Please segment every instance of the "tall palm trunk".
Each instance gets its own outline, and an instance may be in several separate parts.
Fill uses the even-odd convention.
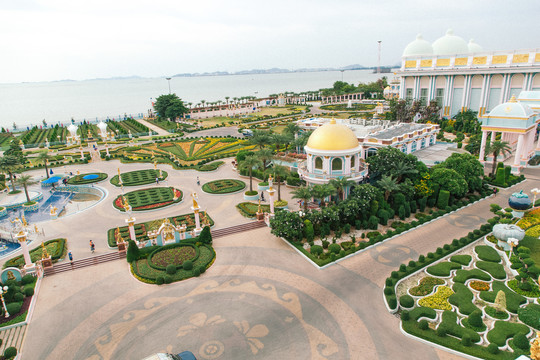
[[[27,186],[26,184],[23,184],[23,186],[25,193],[27,201],[28,202],[30,202],[30,198],[28,193]]]
[[[45,161],[44,164],[46,172],[47,179],[49,179],[49,173],[47,163],[47,161]]]
[[[277,176],[276,179],[278,183],[278,201],[281,201],[281,197],[280,190],[281,180],[279,176]]]
[[[249,171],[250,181],[250,191],[253,191],[252,186],[252,170],[250,167]]]
[[[10,171],[8,171],[10,177],[10,181],[12,185],[12,191],[15,191],[16,190],[14,182],[13,173]]]
[[[497,161],[498,153],[493,153],[493,160],[492,167],[491,176],[495,176],[495,172]]]

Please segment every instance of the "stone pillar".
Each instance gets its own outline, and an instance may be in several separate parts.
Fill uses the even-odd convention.
[[[496,141],[496,131],[492,131],[491,134],[490,143],[492,143]]]
[[[485,148],[487,140],[488,132],[486,131],[482,131],[482,137],[479,155],[479,160],[480,162],[484,162],[485,152]]]
[[[130,218],[125,220],[125,221],[128,225],[130,235],[130,239],[134,241],[136,240],[136,236],[134,226],[136,219],[130,216]]]
[[[524,134],[520,134],[518,140],[515,156],[514,163],[514,165],[518,166],[520,165],[521,157],[523,153],[524,141]]]
[[[15,234],[16,239],[20,242],[23,255],[25,260],[25,264],[24,269],[27,271],[31,272],[35,270],[35,265],[32,263],[28,248],[26,238],[27,240],[27,232],[23,231],[20,231],[16,236]]]
[[[267,190],[268,194],[269,194],[270,212],[273,216],[274,212],[274,199],[275,189],[273,189],[273,182],[271,176],[269,179],[269,187]]]
[[[194,212],[194,214],[196,226],[195,230],[202,230],[201,225],[200,227],[200,222],[199,209],[193,209],[192,207],[192,209]]]

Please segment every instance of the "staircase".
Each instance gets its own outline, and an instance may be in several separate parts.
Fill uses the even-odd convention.
[[[266,227],[265,222],[261,221],[256,221],[243,224],[219,229],[210,231],[213,239],[237,233],[251,230],[259,228]]]
[[[104,254],[73,261],[73,262],[66,261],[66,260],[59,264],[56,264],[51,267],[45,268],[44,272],[44,276],[52,275],[63,272],[77,269],[102,263],[121,259],[126,257],[126,252],[112,252],[110,253]]]

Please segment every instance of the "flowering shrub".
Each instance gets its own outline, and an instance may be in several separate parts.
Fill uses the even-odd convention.
[[[437,290],[435,294],[425,297],[419,300],[418,304],[421,306],[427,307],[440,310],[451,310],[452,308],[449,302],[448,303],[448,298],[454,293],[449,287],[445,286],[440,286]]]
[[[439,285],[445,284],[445,281],[441,279],[427,276],[421,279],[418,286],[411,288],[409,291],[410,294],[416,296],[424,296],[432,292],[434,287],[434,286]]]
[[[524,217],[516,224],[520,227],[525,230],[535,225],[540,224],[540,208],[538,208],[528,212],[524,215]]]
[[[540,237],[540,225],[535,225],[527,230],[526,233],[527,236],[531,236],[536,238]]]
[[[481,281],[473,281],[469,283],[469,286],[473,289],[479,291],[489,291],[490,287],[489,283],[488,283]]]

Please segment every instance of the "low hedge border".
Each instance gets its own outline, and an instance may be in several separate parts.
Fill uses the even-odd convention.
[[[150,176],[147,180],[143,181],[131,182],[124,182],[122,186],[137,186],[150,184],[155,182],[156,175],[159,176],[159,170],[151,169],[146,169],[144,170],[138,170],[122,173],[123,174],[141,173],[146,172],[154,172],[152,176]],[[119,180],[119,175],[115,175],[115,176],[111,178],[110,183],[116,187],[120,187]],[[168,177],[168,173],[166,171],[162,171],[162,177],[158,180],[163,181]]]
[[[173,187],[169,187],[173,192],[176,190],[180,192],[181,196],[177,198],[177,201],[173,200],[174,196],[174,192],[172,197],[166,201],[161,203],[163,205],[155,206],[151,205],[157,204],[161,202],[155,203],[151,203],[143,205],[134,206],[134,204],[129,203],[132,207],[132,211],[149,211],[159,209],[175,204],[182,203],[184,195],[182,191]],[[113,201],[113,207],[117,210],[121,212],[125,212],[125,209],[123,207],[119,207],[116,203],[121,196],[126,196],[131,193],[139,192],[143,192],[148,190],[157,189],[161,189],[157,187],[153,187],[155,188],[151,188],[131,191],[130,193],[122,194],[116,197]],[[146,206],[152,206],[146,209],[139,209]],[[163,188],[165,187],[160,187]],[[150,196],[152,195],[147,195]]]
[[[68,179],[67,183],[70,185],[82,185],[100,182],[108,178],[108,174],[104,173],[100,173],[99,172],[95,173],[88,173],[77,175]],[[88,175],[98,175],[98,178],[92,179],[83,179],[83,177]]]
[[[440,218],[451,214],[462,209],[472,205],[493,195],[490,194],[483,197],[475,196],[474,199],[467,204],[459,208],[453,207],[449,211],[439,210],[430,215],[425,216],[420,220],[413,221],[407,224],[407,228],[403,227],[397,229],[378,236],[366,242],[360,242],[358,248],[347,250],[344,255],[336,254],[335,259],[328,258],[324,260],[320,260],[315,257],[304,249],[301,243],[290,242],[283,238],[282,240],[302,255],[314,266],[319,269],[323,269],[334,264],[344,260],[351,256],[354,256],[354,253],[360,251],[365,250],[380,243],[391,240],[403,234],[430,223]],[[481,226],[489,226],[488,234],[493,226],[488,223]],[[471,232],[469,235],[476,236]],[[426,264],[427,265],[433,263],[433,261]],[[477,241],[477,236],[473,239]],[[495,219],[499,220],[498,215]]]
[[[240,180],[234,179],[221,179],[217,180],[211,181],[202,185],[202,190],[206,193],[216,195],[230,194],[240,192],[246,188],[246,183]],[[210,185],[216,183],[222,182],[225,181],[230,181],[235,184],[227,187],[222,190],[214,191],[210,189]]]

